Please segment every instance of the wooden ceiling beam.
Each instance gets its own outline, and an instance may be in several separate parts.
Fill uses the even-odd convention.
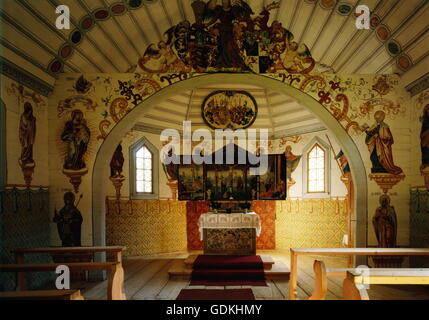
[[[122,27],[118,20],[116,16],[112,16],[113,20],[118,28],[119,31],[122,35],[127,41],[134,50],[137,56],[139,57],[143,55],[143,52],[140,52],[133,41],[130,39],[128,35]],[[101,0],[104,6],[108,9],[109,5],[106,1],[107,0]]]
[[[335,40],[339,37],[340,33],[344,30],[345,25],[351,22],[348,20],[354,19],[354,14],[356,7],[364,0],[358,0],[352,10],[354,12],[350,14],[350,15],[346,17],[341,25],[338,29],[335,35],[331,40],[329,44],[326,44],[322,54],[320,58],[319,59],[319,63],[323,64],[323,60],[331,48]],[[320,38],[316,39],[316,42],[313,47],[314,47],[319,40],[319,39]],[[378,4],[376,5],[378,6],[382,0],[379,0]]]
[[[376,56],[377,52],[386,47],[384,46],[391,40],[402,30],[407,26],[421,9],[426,6],[429,5],[427,1],[428,0],[423,0],[418,6],[418,7],[413,10],[400,24],[391,34],[389,38],[384,41],[364,58],[361,64],[354,69],[352,73],[359,73],[359,71],[367,62],[371,60]],[[406,51],[403,48],[402,52]]]
[[[52,24],[48,22],[49,20],[29,4],[28,5],[27,0],[19,0],[21,1],[17,1],[21,6],[25,8],[28,12],[35,16],[38,20],[46,26],[53,32],[57,34],[60,37],[66,42],[69,42],[67,38]],[[80,46],[74,46],[75,50],[81,55],[81,57],[94,67],[96,69],[100,72],[103,70],[99,66],[78,47]],[[78,71],[75,72],[82,72],[81,68],[77,67]],[[46,69],[47,65],[45,68],[45,72],[47,70]]]
[[[348,54],[347,58],[343,60],[343,62],[337,67],[335,67],[335,64],[339,56],[337,57],[336,61],[334,61],[332,65],[338,73],[341,73],[341,71],[349,61],[355,57],[361,51],[359,50],[354,50],[349,54]],[[383,23],[386,19],[394,13],[401,1],[402,0],[395,0],[396,2],[391,6],[386,14],[382,17],[379,25]],[[366,43],[371,36],[375,36],[374,33],[376,31],[372,31],[361,41],[359,47]],[[355,33],[355,35],[359,34],[359,31],[362,31],[357,29]]]
[[[102,27],[96,22],[95,24],[100,30],[107,39],[111,39],[110,43],[115,47],[118,52],[125,60],[128,64],[130,66],[131,66],[136,62],[133,62],[126,56],[122,50],[115,41],[112,41],[115,38],[106,30],[107,28]],[[83,0],[77,0],[77,1],[80,6],[88,15],[93,16],[91,11]],[[122,70],[120,71],[124,72],[127,70]]]
[[[31,41],[38,46],[47,53],[54,58],[59,59],[57,60],[63,61],[63,59],[54,51],[49,47],[42,41],[39,39],[23,26],[18,23],[4,11],[0,9],[0,18],[9,24],[18,31]],[[78,70],[68,62],[64,61],[64,64],[68,66],[71,69],[76,72],[78,72]]]
[[[109,62],[112,67],[118,72],[121,72],[111,60],[104,52],[101,48],[97,45],[89,34],[90,33],[86,33],[85,36],[86,38],[94,47],[103,57],[107,62]],[[70,17],[70,21],[73,26],[79,30],[80,30],[79,24],[72,18],[74,17]],[[49,3],[55,8],[56,8],[61,4],[56,1],[58,0],[48,0]],[[109,71],[102,68],[102,72],[107,72]]]

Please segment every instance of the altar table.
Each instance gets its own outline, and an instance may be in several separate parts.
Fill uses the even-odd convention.
[[[206,213],[201,215],[199,219],[199,226],[200,238],[203,242],[204,246],[204,254],[237,255],[252,255],[256,254],[256,236],[259,236],[261,232],[261,222],[259,216],[253,212],[247,213],[234,213],[228,214]]]

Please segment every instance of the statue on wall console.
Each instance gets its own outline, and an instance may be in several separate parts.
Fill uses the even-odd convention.
[[[387,195],[381,195],[379,199],[380,203],[380,207],[377,208],[374,216],[372,220],[375,232],[378,242],[378,246],[382,248],[396,248],[397,226],[397,220],[396,213],[394,207],[390,205],[390,197]]]
[[[61,136],[62,141],[67,142],[67,152],[64,164],[64,169],[74,170],[78,170],[82,169],[86,167],[84,159],[84,156],[87,150],[90,138],[90,131],[88,127],[84,118],[83,112],[79,110],[73,110],[71,115],[72,119],[65,124],[65,128]]]
[[[396,175],[402,173],[402,169],[394,165],[392,150],[392,145],[394,142],[393,136],[388,125],[384,122],[385,114],[383,111],[377,111],[374,116],[376,123],[370,128],[365,124],[363,128],[367,135],[365,142],[367,144],[372,164],[371,173],[388,173]]]
[[[167,164],[167,158],[171,159],[179,157],[174,153],[173,155],[173,149],[168,150],[168,154],[164,156],[164,160],[162,161],[161,162],[168,181],[167,185],[169,186],[172,194],[172,199],[175,200],[177,199],[178,185],[178,170],[179,164],[178,166],[177,161],[173,161]]]
[[[35,163],[33,157],[33,146],[35,142],[36,130],[36,119],[33,114],[33,110],[32,106],[28,101],[24,105],[24,111],[21,116],[20,120],[19,131],[19,138],[21,146],[21,153],[19,163],[22,169],[24,175],[24,179],[28,187],[31,183],[32,175],[34,171]]]
[[[392,149],[392,146],[394,142],[393,136],[388,125],[384,121],[385,113],[380,110],[374,113],[374,118],[376,122],[371,128],[366,123],[362,126],[361,130],[367,134],[365,141],[370,154],[370,159],[372,164],[371,173],[369,176],[370,179],[375,181],[383,191],[385,193],[400,181],[405,178],[402,169],[394,164]]]
[[[110,179],[116,191],[116,198],[119,202],[121,195],[121,189],[125,178],[122,174],[124,161],[124,157],[122,151],[122,146],[123,145],[119,144],[116,149],[112,157],[110,164],[111,173],[110,175]]]
[[[113,155],[110,163],[111,173],[111,177],[117,177],[122,176],[123,167],[124,161],[124,157],[122,151],[122,146],[123,145],[119,144],[116,149]]]
[[[421,117],[422,124],[420,136],[421,152],[421,165],[420,170],[422,175],[424,175],[426,188],[429,189],[429,103],[424,108],[422,118]]]
[[[75,196],[72,192],[68,192],[64,194],[64,206],[58,213],[55,209],[55,215],[53,219],[53,222],[57,223],[57,227],[60,239],[61,239],[63,247],[72,247],[81,246],[81,226],[83,219],[81,214],[74,202],[75,202]]]
[[[292,148],[289,144],[285,149],[286,165],[287,185],[287,187],[288,191],[290,187],[296,183],[294,179],[293,179],[291,175],[296,169],[301,159],[302,155],[294,155],[292,152]]]
[[[91,135],[90,130],[87,125],[87,123],[81,110],[76,109],[71,112],[71,120],[66,122],[64,130],[61,136],[61,140],[67,144],[67,150],[63,166],[63,173],[70,178],[70,182],[74,187],[76,194],[78,192],[82,177],[84,175],[88,172],[85,162],[84,157],[87,151]]]

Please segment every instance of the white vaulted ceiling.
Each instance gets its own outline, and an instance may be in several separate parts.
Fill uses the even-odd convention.
[[[214,91],[221,90],[243,90],[248,92],[254,97],[258,107],[258,114],[256,120],[250,128],[255,129],[268,129],[270,136],[275,138],[298,135],[306,133],[320,131],[325,129],[324,125],[308,109],[292,98],[282,94],[256,86],[227,84],[214,85],[196,88],[194,90],[183,92],[168,99],[157,105],[149,111],[134,128],[134,130],[156,133],[158,134],[166,128],[172,128],[181,131],[184,120],[192,121],[192,130],[200,128],[208,128],[201,116],[201,107],[206,96]]]
[[[162,39],[164,31],[183,20],[195,21],[190,0],[2,0],[0,15],[2,28],[0,42],[3,51],[2,55],[19,57],[47,74],[54,76],[51,68],[53,61],[58,60],[62,66],[59,71],[64,72],[102,72],[111,73],[133,71],[139,59],[151,43],[156,43]],[[280,0],[280,9],[271,12],[271,21],[277,19],[294,34],[296,42],[307,44],[321,72],[352,73],[405,73],[419,65],[425,68],[429,51],[429,1],[422,0]],[[358,30],[355,26],[355,7],[359,4],[367,4],[372,11],[372,16],[379,24],[370,30]],[[55,7],[61,4],[68,5],[71,12],[71,30],[56,30],[55,25],[56,16]],[[259,13],[264,5],[273,2],[270,0],[247,0],[255,13]],[[72,38],[76,32],[81,33],[81,40],[75,43]],[[86,29],[81,25],[86,20],[92,22],[92,26]],[[108,13],[107,17],[100,16],[104,11]],[[121,6],[125,9],[119,13]],[[70,55],[66,54],[71,49]]]

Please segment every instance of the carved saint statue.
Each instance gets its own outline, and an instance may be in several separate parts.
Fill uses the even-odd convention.
[[[78,110],[73,110],[71,116],[72,119],[65,124],[65,128],[61,136],[62,141],[67,142],[67,153],[65,159],[64,165],[64,169],[73,170],[78,170],[82,169],[86,167],[84,159],[84,156],[87,150],[90,139],[90,131],[84,118],[82,111]]]
[[[116,149],[114,153],[110,163],[111,173],[111,177],[120,177],[122,174],[124,161],[124,157],[122,152],[122,148],[121,144],[119,144]]]
[[[292,147],[288,145],[285,150],[286,162],[286,169],[287,179],[289,180],[293,179],[292,178],[291,174],[294,172],[298,165],[302,156],[303,155],[294,155],[292,152]]]
[[[367,136],[365,142],[368,147],[372,164],[371,173],[389,173],[394,175],[398,175],[402,173],[402,169],[394,165],[392,150],[392,146],[394,142],[393,136],[388,125],[384,121],[386,113],[380,110],[375,113],[374,117],[376,122],[371,128],[365,124],[362,129],[366,132]]]
[[[57,227],[60,239],[61,239],[63,247],[68,247],[81,246],[81,225],[83,220],[82,216],[80,212],[74,204],[75,200],[75,196],[72,192],[68,192],[64,194],[64,200],[65,206],[57,213],[55,210],[55,215],[53,219],[53,222],[57,223]]]
[[[422,119],[422,124],[420,136],[421,144],[421,155],[422,153],[421,168],[422,170],[429,166],[429,104],[428,104],[424,107]]]
[[[163,168],[168,180],[170,181],[174,181],[178,180],[178,166],[179,160],[177,160],[178,156],[174,153],[173,154],[173,149],[169,149],[168,154],[163,158],[162,164]]]
[[[33,115],[33,110],[32,106],[28,101],[24,105],[24,111],[20,118],[19,133],[19,138],[21,146],[21,151],[20,162],[22,166],[27,164],[34,163],[33,156],[33,146],[35,142],[36,128],[36,119]]]
[[[390,205],[390,199],[388,195],[382,195],[379,199],[380,203],[380,207],[378,207],[372,221],[378,242],[378,246],[382,248],[392,248],[396,247],[397,227],[397,219],[394,207]]]

